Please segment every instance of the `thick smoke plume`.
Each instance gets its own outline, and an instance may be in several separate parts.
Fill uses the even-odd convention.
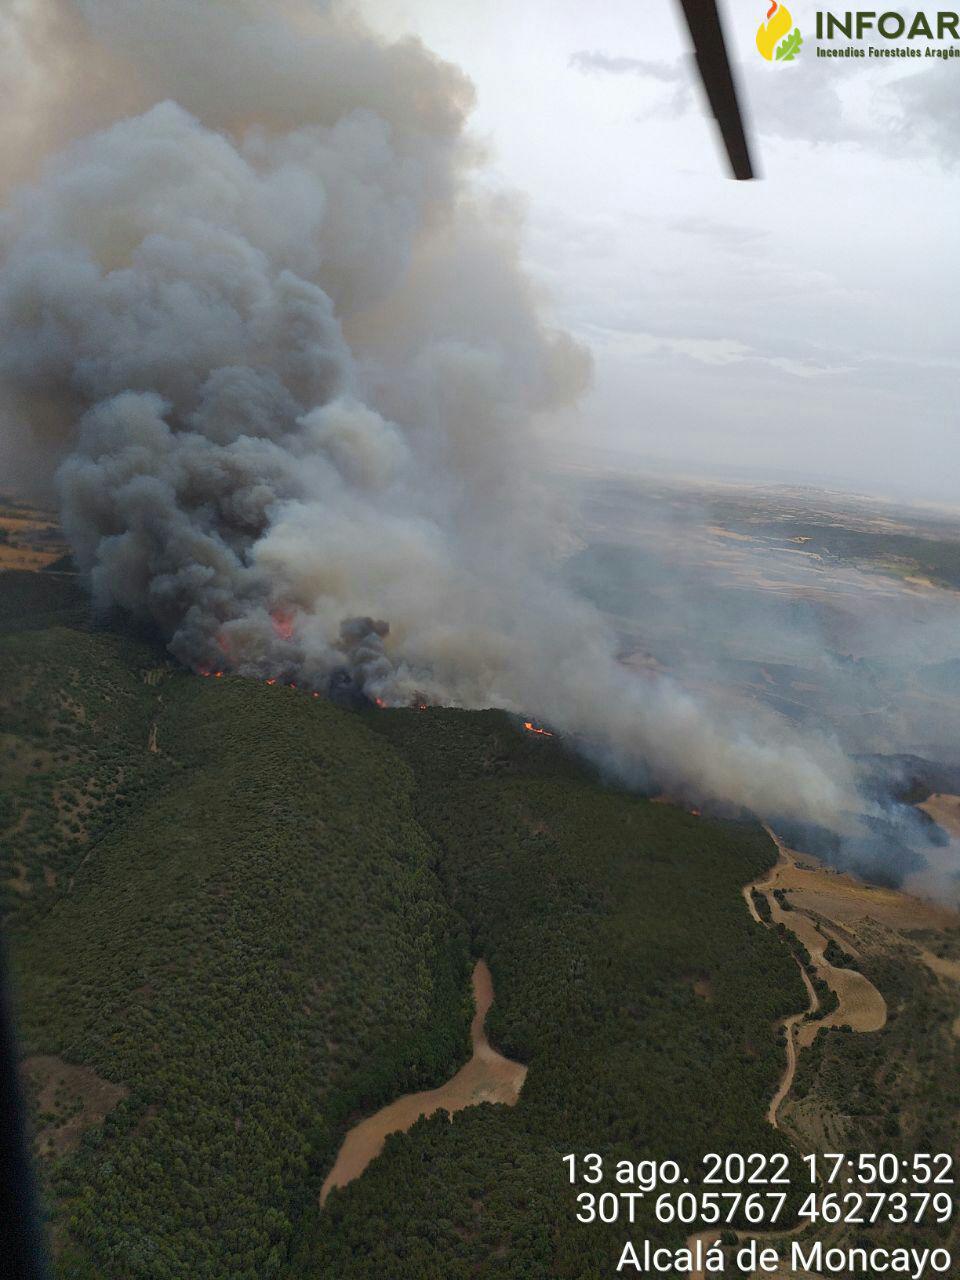
[[[525,711],[577,735],[619,775],[633,781],[652,766],[665,786],[799,818],[834,818],[856,805],[852,767],[832,741],[791,731],[774,715],[721,712],[664,679],[639,682],[615,662],[616,640],[594,607],[561,585],[532,424],[578,395],[589,373],[586,353],[550,325],[518,264],[518,221],[510,199],[483,194],[474,174],[483,157],[465,128],[473,93],[463,75],[412,40],[387,44],[342,5],[235,0],[35,0],[5,18],[5,79],[18,89],[17,127],[0,136],[7,173],[16,175],[0,225],[0,362],[6,457],[41,458],[58,485],[65,528],[97,602],[154,622],[182,662],[329,688],[353,681],[367,696],[398,705],[415,698]]]

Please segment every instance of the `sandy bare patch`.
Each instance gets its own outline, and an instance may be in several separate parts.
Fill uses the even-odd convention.
[[[811,1043],[820,1027],[849,1025],[854,1031],[869,1032],[881,1029],[886,1024],[887,1008],[882,995],[863,974],[855,970],[831,965],[823,955],[829,939],[817,926],[814,916],[831,916],[816,886],[824,882],[823,872],[804,855],[793,853],[774,835],[781,856],[767,879],[755,887],[767,891],[773,922],[791,930],[807,949],[818,974],[837,995],[840,1004],[836,1010],[822,1019],[806,1022],[796,1030],[797,1045],[801,1048]],[[869,888],[843,876],[846,883],[841,899],[850,902],[854,885],[863,891]],[[791,909],[785,911],[773,895],[773,889],[791,890],[787,899]],[[836,898],[835,886],[830,883],[828,896],[832,902]]]
[[[723,528],[718,526],[707,526],[707,532],[712,536],[732,541],[751,543],[755,541],[752,536],[729,530]]]
[[[60,1156],[75,1148],[85,1130],[102,1122],[118,1103],[128,1096],[129,1089],[100,1078],[92,1069],[68,1063],[54,1055],[37,1055],[24,1060],[21,1069],[30,1087],[36,1092],[41,1125],[36,1135],[37,1150],[41,1157]]]
[[[938,793],[931,796],[917,807],[927,813],[937,824],[954,837],[960,838],[960,796]]]
[[[695,995],[704,1000],[710,1003],[714,998],[714,990],[712,981],[708,978],[697,978],[692,983],[692,989]]]
[[[475,1011],[471,1027],[473,1054],[470,1060],[449,1082],[437,1089],[404,1096],[357,1124],[348,1132],[334,1165],[321,1190],[320,1201],[321,1206],[333,1188],[343,1186],[360,1176],[370,1162],[381,1153],[388,1135],[407,1131],[420,1117],[428,1117],[440,1110],[454,1112],[486,1102],[514,1105],[517,1101],[527,1073],[527,1067],[502,1056],[491,1047],[485,1031],[486,1018],[493,1001],[493,984],[486,961],[479,960],[472,975]]]
[[[917,807],[933,819],[948,838],[948,843],[937,845],[925,850],[926,866],[910,875],[905,886],[909,893],[960,908],[960,796],[949,794],[934,794]]]
[[[954,1037],[960,1039],[960,961],[939,956],[926,949],[920,949],[919,955],[925,965],[940,978],[950,983],[957,985],[957,1003],[958,1013],[950,1027]]]
[[[942,905],[893,889],[869,884],[828,867],[811,855],[789,851],[789,861],[777,865],[775,887],[790,890],[790,902],[801,911],[809,911],[855,933],[869,919],[898,931],[913,929],[944,929],[960,925],[960,914]]]
[[[28,547],[19,547],[0,544],[0,571],[14,570],[35,572],[43,569],[48,565],[53,563],[64,554],[62,550],[50,551],[41,551]]]
[[[796,1073],[800,1037],[807,1011],[801,1011],[784,1019],[780,1025],[785,1029],[786,1067],[778,1087],[769,1104],[767,1114],[767,1121],[773,1128],[779,1128],[779,1113],[781,1106],[792,1088]],[[815,1011],[819,1003],[813,987],[806,972],[801,969],[801,975],[807,994],[809,1011]]]
[[[31,894],[32,888],[29,879],[29,872],[27,866],[21,863],[13,863],[15,875],[9,878],[6,882],[9,887],[22,896],[27,896]]]
[[[39,571],[66,555],[67,547],[53,513],[33,508],[7,505],[5,500],[0,499],[0,570]]]
[[[818,1011],[819,1001],[808,973],[800,968],[808,999],[808,1009],[789,1016],[778,1024],[785,1032],[786,1063],[784,1073],[768,1107],[767,1120],[774,1128],[779,1127],[779,1113],[792,1088],[800,1050],[812,1043],[820,1027],[850,1026],[854,1031],[871,1032],[881,1029],[886,1024],[887,1008],[883,996],[864,975],[856,970],[836,967],[826,960],[824,952],[830,938],[847,946],[849,935],[845,930],[836,931],[825,927],[823,904],[814,886],[821,881],[831,882],[834,877],[817,862],[788,849],[774,833],[767,829],[779,852],[778,861],[765,879],[745,886],[742,892],[748,910],[757,923],[763,923],[753,900],[753,891],[763,894],[769,906],[772,926],[782,925],[791,931],[807,949],[817,974],[836,994],[839,1002],[836,1010],[822,1018],[808,1020],[807,1014]],[[795,900],[797,888],[802,885],[808,895],[807,906],[802,910]],[[791,890],[786,911],[774,895],[774,890]],[[852,887],[856,882],[844,877]]]

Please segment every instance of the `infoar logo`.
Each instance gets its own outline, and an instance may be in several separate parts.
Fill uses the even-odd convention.
[[[772,0],[765,19],[758,28],[756,36],[757,48],[765,60],[773,62],[786,62],[793,61],[801,49],[803,41],[799,28],[794,27],[792,15],[785,5]]]

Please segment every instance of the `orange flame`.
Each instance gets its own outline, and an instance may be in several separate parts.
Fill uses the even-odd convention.
[[[274,631],[278,638],[284,641],[292,641],[294,630],[295,616],[293,611],[285,608],[278,608],[271,613],[271,619]]]
[[[530,721],[526,721],[523,726],[526,731],[542,736],[546,736],[550,737],[555,736],[553,733],[535,725]]]

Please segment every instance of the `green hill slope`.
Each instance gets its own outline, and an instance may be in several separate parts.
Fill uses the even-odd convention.
[[[573,1227],[559,1155],[574,1149],[695,1161],[706,1149],[769,1150],[780,1141],[762,1118],[783,1062],[771,1022],[804,1002],[796,967],[772,934],[750,923],[738,889],[774,858],[760,828],[719,825],[606,788],[551,739],[528,736],[499,712],[348,712],[302,694],[230,678],[205,681],[176,671],[148,646],[103,633],[60,630],[11,634],[0,640],[4,737],[4,905],[18,979],[21,1034],[37,1112],[38,1146],[60,1276],[114,1278],[589,1276],[609,1271],[623,1233]],[[320,1212],[315,1197],[350,1123],[403,1092],[442,1083],[467,1056],[471,960],[489,959],[497,998],[488,1024],[494,1044],[531,1067],[517,1108],[484,1106],[417,1125]]]
[[[386,1153],[361,1179],[334,1195],[306,1231],[306,1242],[289,1274],[414,1278],[437,1276],[579,1277],[610,1274],[625,1237],[645,1232],[680,1242],[687,1232],[653,1225],[649,1199],[635,1230],[578,1226],[561,1155],[595,1150],[607,1157],[675,1159],[694,1174],[705,1151],[770,1151],[784,1148],[762,1113],[784,1061],[770,1024],[804,1002],[800,980],[773,936],[752,924],[738,889],[772,862],[769,841],[759,828],[710,824],[672,808],[605,789],[566,758],[556,741],[517,733],[499,713],[395,712],[372,722],[415,765],[418,819],[436,841],[446,893],[471,928],[472,950],[490,961],[497,997],[487,1025],[500,1050],[529,1064],[528,1079],[516,1109],[487,1107],[421,1123],[409,1136],[391,1140]]]
[[[257,1277],[276,1273],[309,1188],[311,1163],[333,1149],[346,1115],[447,1075],[464,1054],[468,1020],[466,955],[459,923],[442,900],[427,842],[412,816],[410,770],[354,717],[293,693],[238,680],[212,683],[172,674],[152,689],[134,740],[101,715],[85,764],[95,769],[119,750],[135,773],[146,759],[150,783],[125,798],[125,814],[87,841],[74,880],[49,891],[10,921],[25,1050],[92,1067],[97,1075],[130,1091],[103,1126],[87,1132],[77,1151],[47,1158],[64,1276]],[[90,714],[132,679],[110,637],[85,637],[90,647],[72,661],[87,661],[96,685],[85,709]],[[23,668],[53,659],[59,635],[24,645]],[[155,713],[157,753],[148,751],[151,712]]]

